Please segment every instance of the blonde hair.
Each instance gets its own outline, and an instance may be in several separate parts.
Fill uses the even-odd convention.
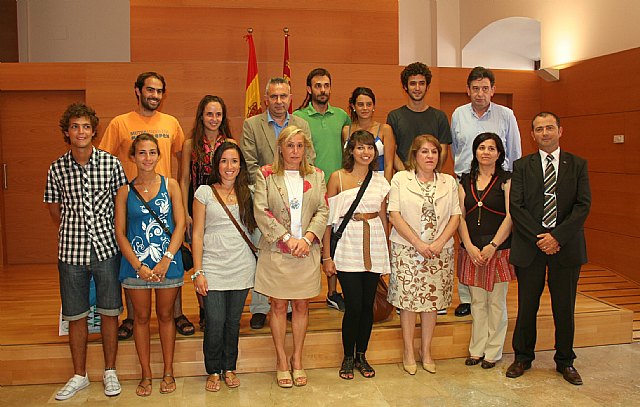
[[[427,142],[433,144],[436,148],[438,152],[438,161],[434,172],[440,172],[443,164],[442,159],[442,147],[440,143],[437,138],[432,135],[427,134],[425,135],[420,135],[415,138],[409,150],[407,164],[406,162],[407,169],[414,170],[415,172],[417,164],[416,161],[416,156],[419,149]]]
[[[314,173],[314,168],[309,163],[307,157],[307,153],[312,147],[312,143],[310,137],[300,128],[294,125],[289,125],[283,129],[278,137],[277,144],[277,149],[272,169],[275,174],[282,175],[284,172],[284,160],[282,154],[282,146],[291,140],[295,135],[300,134],[303,136],[304,147],[305,149],[299,169],[299,172],[302,177]]]

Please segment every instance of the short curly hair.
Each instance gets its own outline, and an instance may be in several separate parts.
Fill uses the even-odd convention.
[[[432,78],[432,74],[428,66],[420,62],[415,62],[406,66],[401,73],[401,82],[404,89],[407,89],[408,85],[408,80],[410,76],[421,75],[425,76],[427,86],[429,86],[431,82]]]
[[[59,121],[59,126],[63,134],[64,140],[67,144],[70,144],[70,139],[67,134],[69,127],[71,118],[79,118],[84,117],[88,118],[92,127],[94,133],[92,139],[95,139],[97,135],[97,128],[99,123],[99,119],[93,109],[85,104],[80,102],[69,105],[62,115]]]

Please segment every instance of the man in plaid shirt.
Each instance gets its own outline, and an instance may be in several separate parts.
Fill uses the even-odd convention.
[[[118,315],[122,312],[121,290],[118,276],[120,257],[114,233],[114,199],[117,189],[126,183],[126,177],[120,161],[116,157],[93,147],[92,141],[96,136],[96,130],[99,120],[93,109],[81,103],[76,103],[69,106],[62,116],[59,123],[66,143],[70,145],[70,150],[50,165],[44,197],[54,222],[59,225],[58,242],[58,263],[63,320],[69,321],[69,341],[75,374],[56,395],[56,400],[66,400],[89,385],[86,362],[88,330],[87,319],[89,312],[89,284],[92,275],[96,286],[96,310],[101,316],[101,328],[105,366],[103,379],[105,395],[112,396],[120,394],[121,388],[115,371]]]

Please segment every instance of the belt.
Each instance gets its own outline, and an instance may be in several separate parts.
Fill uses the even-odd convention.
[[[372,267],[372,264],[370,252],[370,226],[367,220],[373,219],[379,216],[378,211],[373,213],[355,213],[352,217],[353,220],[363,222],[363,252],[364,266],[366,271],[370,271]]]

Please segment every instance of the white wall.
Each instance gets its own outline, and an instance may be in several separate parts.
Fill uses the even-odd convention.
[[[432,21],[432,2],[436,0],[398,0],[399,36],[399,65],[407,65],[413,62],[419,61],[429,65],[435,64],[433,41],[434,37],[433,33],[434,25]]]
[[[20,0],[18,4],[19,62],[130,62],[130,7],[129,0]],[[149,29],[153,31],[153,25],[151,21]]]

